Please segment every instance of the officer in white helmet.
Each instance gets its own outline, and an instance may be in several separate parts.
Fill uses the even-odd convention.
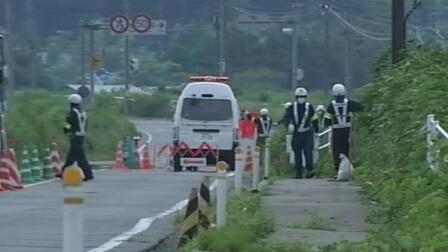
[[[260,111],[260,117],[255,121],[257,126],[258,138],[260,146],[260,145],[264,145],[266,138],[270,137],[270,135],[273,123],[272,119],[269,114],[269,110],[266,108],[262,108]]]
[[[325,126],[325,118],[326,110],[324,106],[325,105],[318,105],[316,108],[316,114],[318,119],[319,131],[320,133],[320,131],[324,130]]]
[[[85,139],[86,134],[87,120],[87,113],[81,110],[82,97],[78,94],[73,94],[68,97],[68,99],[70,106],[70,110],[69,114],[66,119],[66,123],[64,127],[64,132],[69,136],[70,142],[70,148],[64,165],[62,169],[64,169],[73,165],[76,163],[82,170],[84,174],[84,181],[91,180],[94,178],[93,176],[91,167],[88,162],[83,148],[83,144]],[[58,175],[62,177],[62,174]]]
[[[337,83],[332,86],[332,93],[334,97],[333,101],[328,105],[326,114],[325,115],[325,125],[331,127],[332,127],[332,148],[334,163],[336,171],[336,175],[339,168],[340,160],[340,154],[343,154],[349,158],[350,156],[350,144],[353,113],[364,110],[361,104],[357,102],[346,98],[346,90],[344,84]]]
[[[307,99],[307,90],[302,87],[298,87],[295,92],[296,101],[289,106],[286,110],[282,121],[286,127],[291,123],[294,127],[292,139],[291,143],[291,147],[294,152],[294,156],[296,172],[296,178],[303,178],[303,168],[306,168],[305,177],[310,178],[314,176],[313,157],[313,149],[314,133],[318,131],[317,118],[315,115],[315,111],[312,105],[306,101]],[[303,167],[303,155],[305,159],[305,167]]]

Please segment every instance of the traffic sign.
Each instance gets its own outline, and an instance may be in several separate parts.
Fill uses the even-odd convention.
[[[102,57],[98,55],[96,55],[92,58],[92,62],[91,63],[94,67],[94,68],[98,70],[102,68],[104,64]]]
[[[130,25],[129,26],[129,21],[127,17],[123,16],[114,16],[111,20],[110,24],[111,30],[113,33],[118,34],[123,34],[127,32]]]
[[[150,31],[149,30],[149,35],[166,35],[166,20],[152,20],[152,25]]]
[[[136,15],[133,20],[132,25],[135,31],[139,33],[145,33],[149,31],[151,27],[151,20],[148,16],[144,15]]]

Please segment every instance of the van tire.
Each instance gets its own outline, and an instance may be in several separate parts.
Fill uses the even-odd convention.
[[[180,155],[174,155],[173,158],[173,168],[174,172],[181,172],[182,170],[181,162],[180,161]]]
[[[229,169],[230,171],[234,171],[235,169],[235,155],[233,150],[229,150],[223,151],[221,150],[219,154],[220,154],[219,159],[220,161],[224,161],[229,165]]]

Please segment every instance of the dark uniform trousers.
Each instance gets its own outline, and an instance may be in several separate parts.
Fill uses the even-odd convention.
[[[87,160],[83,147],[84,140],[85,136],[71,136],[70,139],[70,147],[69,151],[67,155],[66,161],[63,168],[64,169],[72,165],[73,165],[76,161],[78,165],[82,170],[84,174],[86,179],[92,179],[93,177],[92,170]]]
[[[294,153],[295,162],[296,170],[299,174],[303,172],[303,161],[302,152],[305,158],[306,169],[309,171],[313,170],[313,142],[314,142],[312,130],[309,130],[305,132],[294,132],[292,138],[291,146]]]
[[[345,128],[341,128],[333,129],[332,136],[332,146],[333,150],[332,152],[336,171],[338,171],[339,165],[341,161],[339,154],[343,154],[347,156],[349,159],[350,149],[350,137],[351,129],[352,128],[349,127]]]

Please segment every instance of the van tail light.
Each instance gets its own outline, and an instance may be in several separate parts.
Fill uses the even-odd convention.
[[[240,137],[240,132],[239,128],[234,128],[233,133],[233,138],[234,142],[235,142],[239,141]]]
[[[173,141],[178,141],[179,139],[179,127],[173,127]]]

